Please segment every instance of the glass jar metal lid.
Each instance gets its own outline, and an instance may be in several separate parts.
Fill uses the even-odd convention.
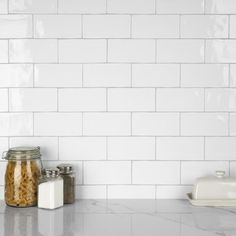
[[[62,174],[68,174],[73,172],[73,166],[70,164],[64,163],[66,164],[61,164],[56,167],[60,170],[61,175]]]
[[[29,147],[23,146],[21,147],[17,147],[11,148],[6,152],[4,152],[2,158],[8,160],[26,160],[37,159],[41,157],[40,151],[40,147],[33,147],[27,146]]]
[[[58,168],[47,168],[42,170],[42,175],[46,176],[47,177],[58,177],[60,173]]]

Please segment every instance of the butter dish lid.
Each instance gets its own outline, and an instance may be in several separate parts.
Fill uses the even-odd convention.
[[[225,176],[225,171],[218,170],[217,172],[216,170],[215,176],[209,176],[198,178],[194,186],[192,195],[194,200],[195,199],[236,199],[236,177],[233,177]]]

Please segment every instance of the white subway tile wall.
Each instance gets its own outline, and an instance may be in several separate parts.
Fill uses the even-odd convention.
[[[213,173],[217,170],[225,170],[227,174],[235,175],[236,169],[236,0],[30,0],[0,0],[0,153],[11,147],[25,145],[40,146],[45,166],[54,166],[65,161],[74,164],[77,175],[77,198],[145,198],[150,199],[171,198],[185,198],[196,178]],[[1,160],[0,165],[0,197],[3,197],[5,161]]]

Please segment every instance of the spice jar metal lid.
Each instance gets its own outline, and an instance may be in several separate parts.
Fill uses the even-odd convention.
[[[62,174],[68,174],[73,172],[73,166],[70,164],[64,163],[66,164],[61,164],[56,167],[60,170],[61,175]]]
[[[60,173],[58,168],[47,168],[42,170],[42,175],[46,176],[47,177],[58,177]]]
[[[26,160],[37,159],[41,157],[40,151],[40,147],[24,146],[20,146],[22,147],[18,147],[10,148],[7,152],[3,152],[2,158],[8,160]]]

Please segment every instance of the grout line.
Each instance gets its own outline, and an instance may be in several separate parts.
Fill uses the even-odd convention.
[[[121,13],[115,13],[107,12],[106,14],[106,11],[102,12],[99,13],[99,12],[90,13],[86,12],[77,12],[71,11],[73,12],[62,12],[46,13],[38,12],[40,13],[28,12],[12,12],[7,15],[29,15],[33,14],[42,15],[79,15],[84,14],[93,16],[100,15],[98,16],[105,15],[114,15],[119,16],[131,15],[144,15],[153,16],[157,15],[166,16],[173,16],[171,15],[177,16],[181,15],[194,16],[217,16],[232,15],[236,15],[233,13],[205,13],[205,15],[203,11],[203,13],[163,13],[159,12],[155,13],[156,12],[148,13],[133,13],[135,12],[129,13],[125,12]]]

